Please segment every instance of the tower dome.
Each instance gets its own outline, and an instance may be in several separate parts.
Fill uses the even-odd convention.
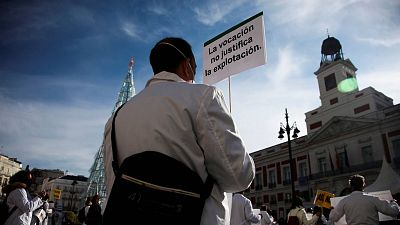
[[[322,58],[321,59],[321,64],[339,60],[342,59],[343,59],[342,47],[340,43],[337,39],[333,37],[329,37],[329,35],[328,34],[328,38],[325,39],[322,44],[321,49]]]

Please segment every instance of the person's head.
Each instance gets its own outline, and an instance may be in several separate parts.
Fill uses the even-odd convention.
[[[91,202],[91,198],[89,197],[87,197],[85,203],[86,206],[90,206],[92,203]]]
[[[353,192],[354,191],[362,191],[365,185],[365,178],[362,176],[358,174],[351,176],[349,180],[349,184]]]
[[[196,62],[190,44],[182,38],[172,37],[168,37],[158,41],[151,51],[150,56],[150,63],[152,67],[154,74],[164,71],[175,73],[179,76],[184,80],[188,82],[194,81],[195,75],[196,66]]]
[[[302,198],[301,198],[297,196],[295,198],[294,196],[294,200],[293,198],[291,209],[293,209],[297,207],[303,207],[303,202]]]
[[[26,185],[26,188],[29,188],[32,184],[33,180],[32,179],[32,175],[30,171],[28,170],[22,170],[18,172],[17,173],[10,177],[9,183],[11,184],[18,183],[16,182],[22,183]]]
[[[93,196],[91,200],[92,204],[98,204],[99,202],[99,200],[100,198],[98,194],[97,194]]]

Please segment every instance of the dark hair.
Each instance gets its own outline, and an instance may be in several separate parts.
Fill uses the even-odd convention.
[[[314,206],[313,210],[313,214],[316,214],[318,212],[322,212],[322,207],[318,206]]]
[[[91,197],[87,197],[85,203],[85,205],[90,205],[91,201]]]
[[[182,38],[172,37],[168,37],[161,40],[155,45],[151,51],[150,56],[150,63],[152,67],[154,74],[164,71],[171,72],[176,72],[177,67],[181,62],[187,58],[191,59],[195,57],[194,56],[190,44]]]
[[[98,204],[98,202],[100,198],[101,197],[97,194],[93,195],[95,196],[92,196],[91,200],[92,204]]]
[[[32,175],[30,171],[25,170],[21,170],[17,172],[17,173],[10,177],[9,183],[12,184],[18,182],[19,182],[29,185],[27,184],[31,183],[32,177],[31,177]]]
[[[294,198],[292,202],[291,208],[289,209],[295,209],[297,207],[303,207],[303,199],[297,196],[295,197]]]
[[[362,191],[363,188],[365,184],[365,178],[362,176],[358,174],[351,176],[349,180],[349,184],[354,192],[354,190]]]

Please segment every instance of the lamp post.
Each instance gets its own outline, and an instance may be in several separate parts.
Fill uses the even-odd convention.
[[[290,136],[291,130],[293,130],[293,134],[292,137],[297,139],[298,135],[296,135],[300,132],[297,127],[296,122],[291,126],[289,126],[287,108],[285,108],[285,115],[286,123],[285,127],[281,122],[280,127],[280,129],[278,138],[282,139],[283,138],[284,138],[283,134],[286,133],[288,141],[289,161],[290,171],[290,175],[292,194],[292,202],[293,202],[295,194],[295,188],[294,179],[293,175],[295,170],[293,163],[292,155],[291,142]]]
[[[75,203],[74,199],[75,195],[75,185],[79,183],[75,180],[70,184],[72,185],[71,200],[71,211],[74,211],[75,209]]]

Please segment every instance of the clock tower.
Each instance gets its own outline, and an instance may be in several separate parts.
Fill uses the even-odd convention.
[[[318,81],[321,105],[320,107],[306,113],[307,133],[311,134],[318,130],[334,116],[359,117],[367,117],[366,115],[389,106],[393,106],[393,100],[371,87],[366,88],[360,91],[357,82],[356,73],[357,69],[349,59],[345,59],[343,55],[341,43],[336,38],[328,36],[322,43],[321,50],[321,57],[320,66],[316,72],[314,72]]]

